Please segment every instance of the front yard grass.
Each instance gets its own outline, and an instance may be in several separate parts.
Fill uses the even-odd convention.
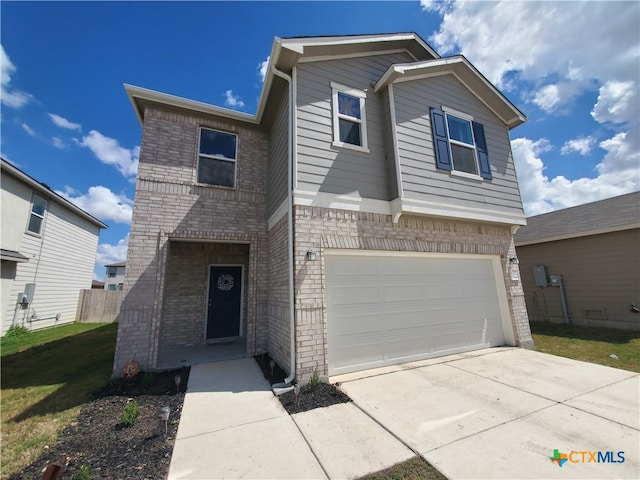
[[[542,352],[573,359],[627,370],[640,373],[640,332],[576,326],[546,322],[531,322],[531,327],[535,350]],[[609,356],[613,354],[617,356],[617,360]]]
[[[1,420],[2,440],[1,451],[2,465],[0,478],[5,479],[19,471],[41,454],[46,447],[55,441],[59,433],[79,412],[83,404],[91,399],[91,393],[109,381],[111,372],[118,324],[108,324],[72,324],[0,340],[0,352],[2,365],[1,398]]]
[[[417,456],[413,458],[395,465],[386,469],[362,477],[358,480],[446,480],[446,477],[433,467],[421,457]]]

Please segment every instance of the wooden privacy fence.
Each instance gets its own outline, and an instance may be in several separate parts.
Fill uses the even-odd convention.
[[[108,323],[117,321],[119,314],[123,295],[123,291],[114,291],[95,289],[85,289],[80,291],[76,318],[76,322],[81,323]]]

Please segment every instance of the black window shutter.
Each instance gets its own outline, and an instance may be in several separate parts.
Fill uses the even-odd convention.
[[[437,168],[452,171],[452,164],[449,149],[449,145],[444,112],[435,108],[430,108],[431,121],[432,131]]]
[[[472,127],[476,145],[476,151],[478,159],[480,172],[480,176],[485,179],[491,180],[492,178],[491,167],[489,161],[484,128],[482,124],[476,122],[472,122]]]

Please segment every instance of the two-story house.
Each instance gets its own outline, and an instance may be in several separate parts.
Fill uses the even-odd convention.
[[[330,375],[500,345],[532,346],[512,234],[525,220],[510,146],[509,131],[527,118],[462,56],[442,58],[415,33],[275,39],[257,112],[254,116],[133,86],[125,86],[143,130],[123,301],[114,366],[116,375],[127,360],[135,359],[143,369],[156,369],[171,347],[211,344],[211,352],[235,342],[247,357],[266,351],[293,377],[304,380],[317,368],[321,375]]]
[[[112,264],[105,265],[106,272],[105,273],[104,289],[114,291],[123,291],[126,265],[126,261]]]
[[[0,310],[2,335],[14,324],[34,330],[75,321],[80,289],[91,288],[100,228],[108,228],[105,224],[57,194],[45,184],[38,181],[2,158],[1,165],[1,255],[2,281]]]

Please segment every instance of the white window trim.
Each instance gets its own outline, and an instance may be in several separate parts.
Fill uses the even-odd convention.
[[[196,182],[198,185],[217,188],[235,189],[237,185],[238,166],[237,166],[239,143],[239,135],[235,133],[207,127],[200,126],[198,130],[197,161],[195,176],[196,174]],[[234,179],[233,186],[217,185],[199,181],[199,166],[201,157],[210,159],[226,161],[234,164]],[[230,159],[223,156],[206,154],[200,152],[202,130],[207,130],[234,136],[236,137],[235,150],[235,159]]]
[[[455,109],[442,105],[441,108],[445,115],[445,127],[447,130],[447,134],[449,145],[449,152],[451,159],[452,169],[449,174],[452,176],[457,176],[474,180],[485,181],[480,175],[480,167],[476,150],[476,142],[473,130],[473,125],[471,125],[471,133],[474,144],[473,145],[452,139],[449,131],[448,118],[448,114],[473,123],[473,116]],[[471,173],[458,170],[456,170],[451,144],[458,145],[462,147],[468,148],[472,151],[475,162],[476,170],[476,174]]]
[[[32,195],[31,206],[28,219],[26,228],[26,232],[31,235],[38,236],[38,237],[42,235],[42,230],[44,227],[45,216],[47,211],[48,205],[47,200],[43,197],[34,193]],[[29,226],[31,222],[31,216],[35,216],[41,219],[40,227],[38,232],[36,232],[29,230]],[[34,206],[36,197],[45,203],[45,208],[42,216],[38,213],[34,212]]]
[[[362,152],[369,153],[367,136],[366,113],[366,102],[367,92],[342,85],[335,82],[331,82],[332,96],[332,112],[333,134],[333,140],[332,145],[337,147],[350,149]],[[362,145],[354,145],[340,141],[339,119],[343,119],[352,122],[361,124],[361,135]],[[338,108],[338,93],[341,93],[361,99],[360,100],[360,110],[361,118],[353,117],[339,113]]]

